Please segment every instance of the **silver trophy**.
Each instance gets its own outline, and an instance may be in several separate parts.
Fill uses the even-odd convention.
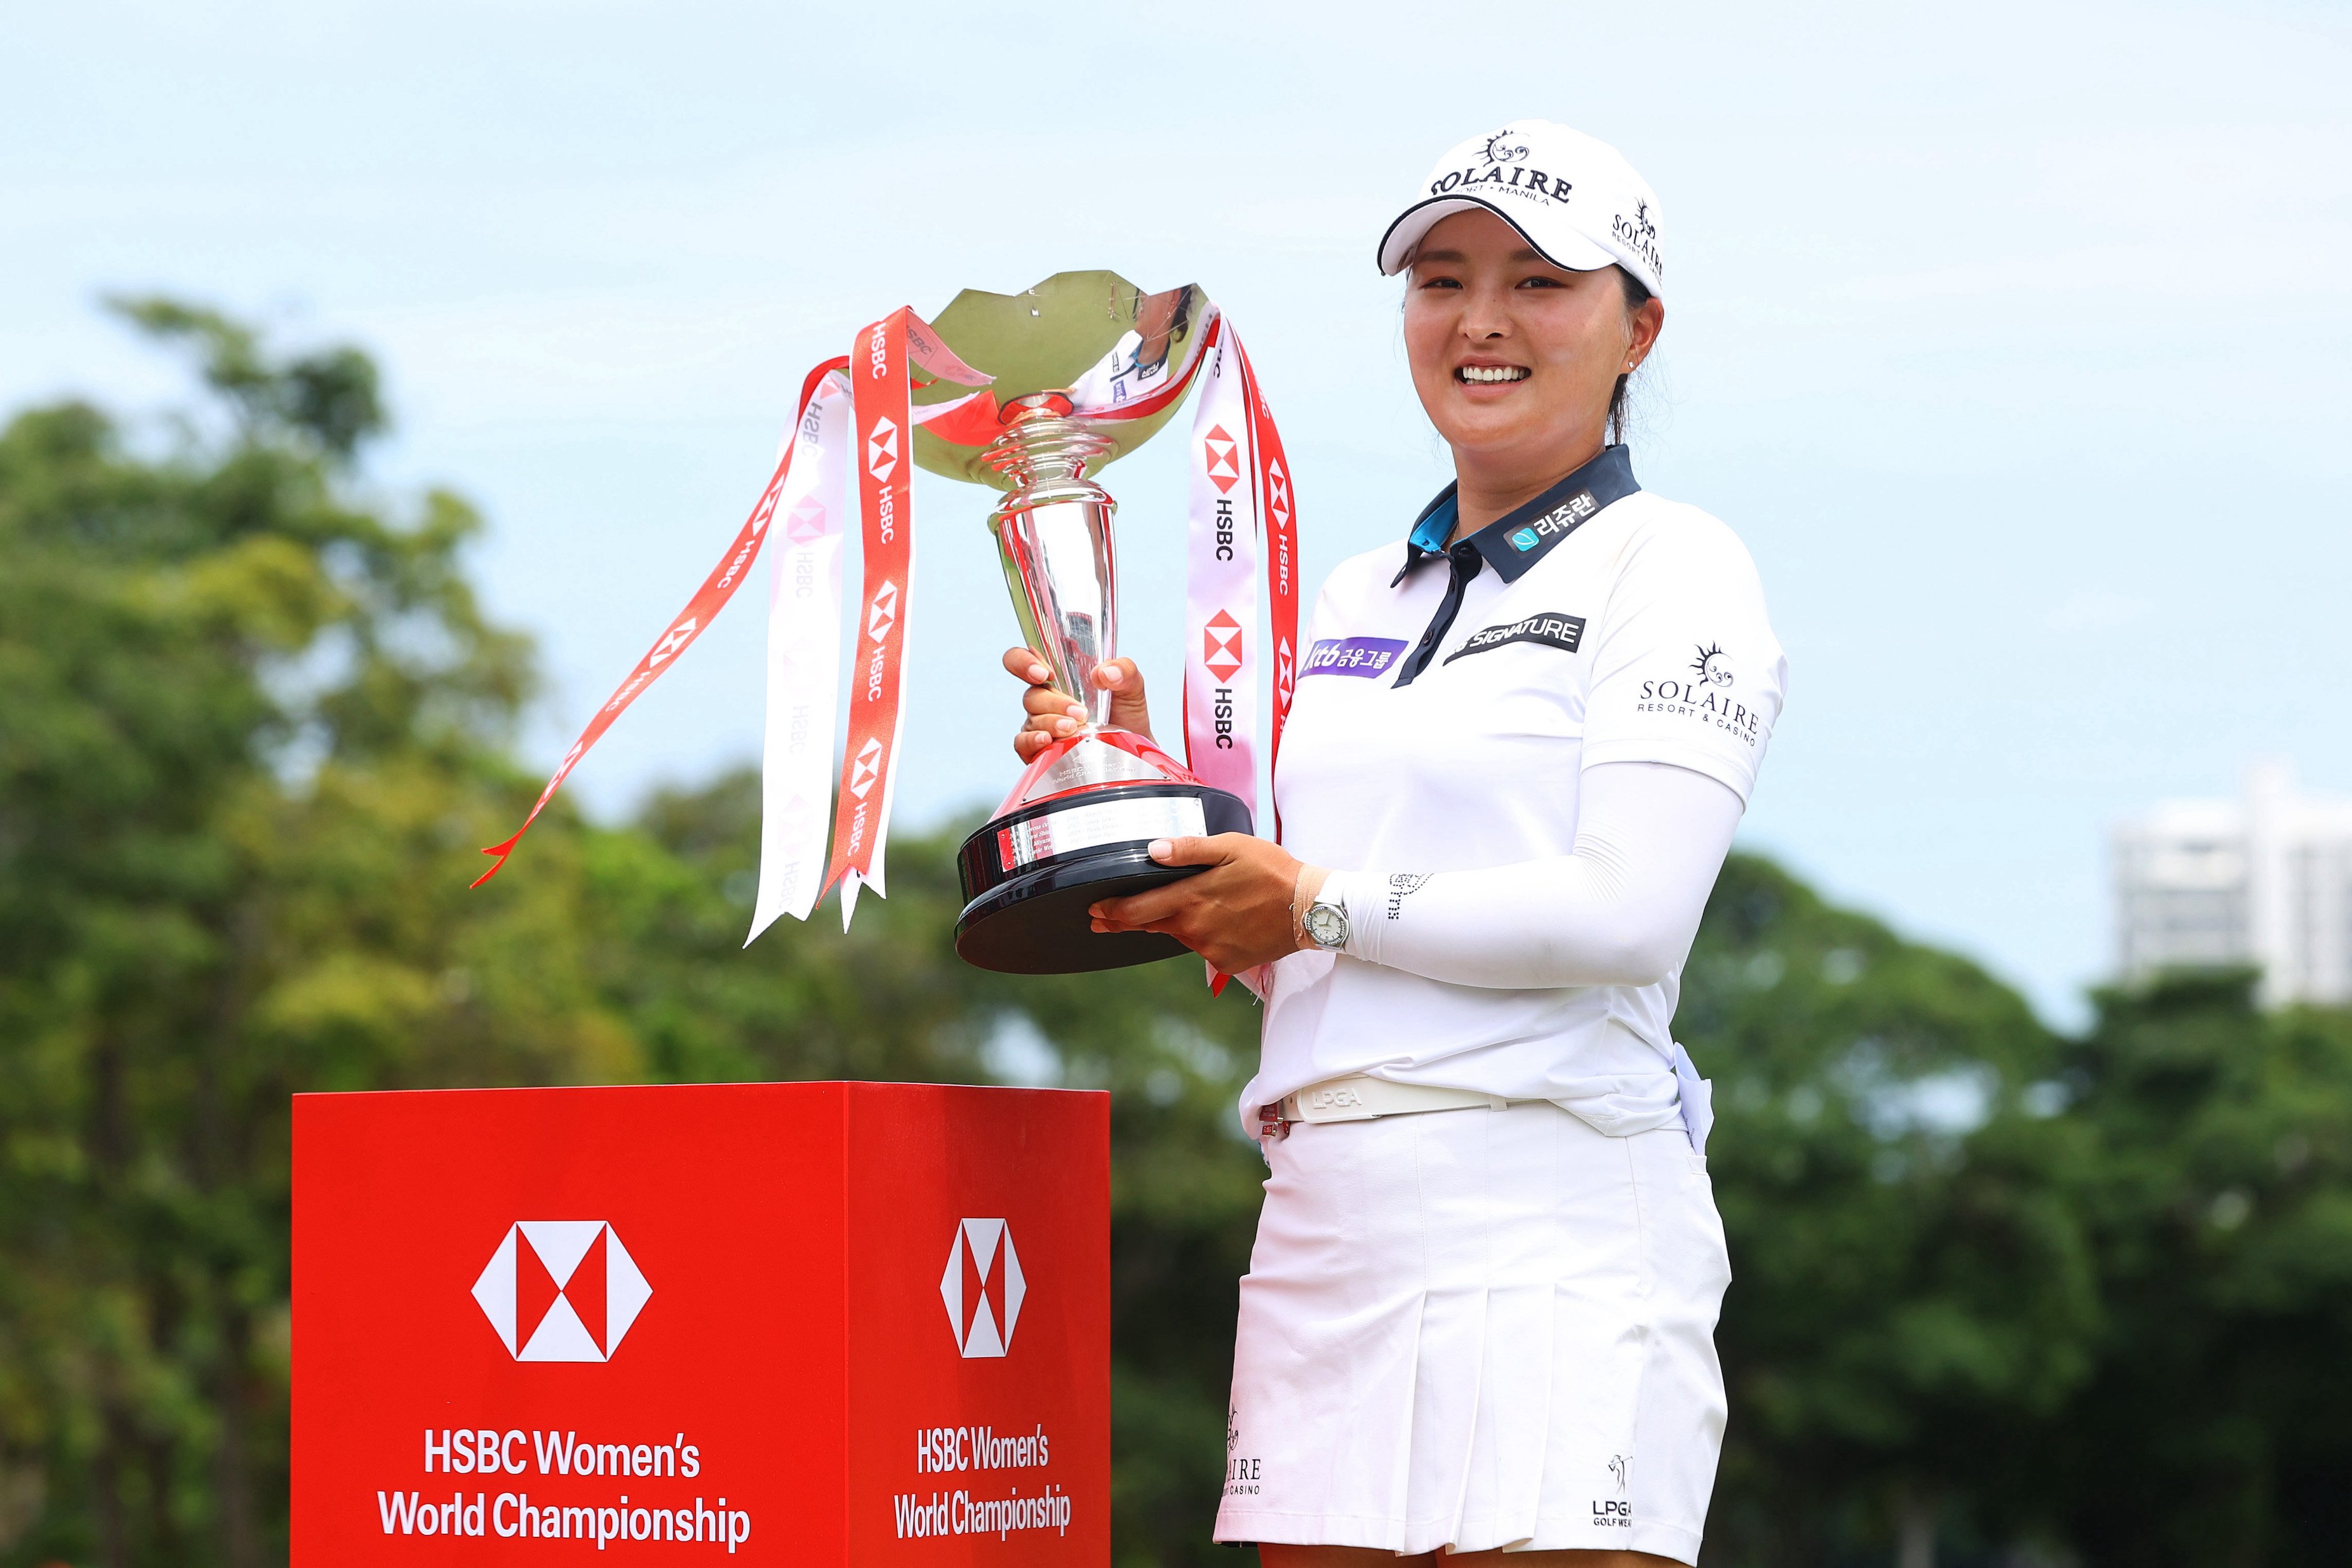
[[[1115,501],[1089,475],[1150,439],[1175,413],[1200,358],[1209,303],[1194,286],[1148,295],[1111,272],[1061,273],[1016,296],[964,290],[931,324],[959,360],[994,377],[990,396],[918,425],[913,452],[924,468],[1005,491],[990,517],[1024,643],[1047,664],[1054,686],[1087,710],[1079,734],[1055,742],[1032,762],[989,822],[962,844],[958,863],[966,904],[956,928],[958,954],[982,967],[1012,972],[1078,972],[1148,962],[1185,951],[1174,938],[1148,933],[1094,934],[1087,906],[1192,874],[1200,868],[1163,868],[1146,852],[1153,838],[1251,831],[1250,810],[1237,796],[1203,784],[1150,739],[1108,724],[1108,695],[1090,685],[1087,674],[1117,653]],[[914,392],[917,409],[966,398],[966,390],[941,382]]]

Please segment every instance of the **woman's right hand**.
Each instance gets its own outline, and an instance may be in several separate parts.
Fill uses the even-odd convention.
[[[1025,723],[1013,738],[1016,754],[1025,766],[1046,746],[1076,733],[1085,724],[1086,709],[1050,685],[1051,671],[1038,655],[1024,647],[1006,651],[1003,662],[1006,671],[1027,685],[1024,699]],[[1109,724],[1152,738],[1143,677],[1131,658],[1120,657],[1097,666],[1088,676],[1093,686],[1110,693]]]

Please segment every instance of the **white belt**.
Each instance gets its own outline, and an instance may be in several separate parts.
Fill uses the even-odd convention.
[[[1288,1123],[1317,1124],[1364,1120],[1391,1115],[1477,1108],[1502,1110],[1517,1102],[1483,1092],[1450,1088],[1401,1083],[1365,1075],[1348,1075],[1307,1087],[1262,1110],[1261,1125],[1277,1137],[1285,1134]]]

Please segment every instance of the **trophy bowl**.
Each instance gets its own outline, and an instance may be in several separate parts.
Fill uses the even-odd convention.
[[[1077,973],[1150,962],[1186,951],[1174,938],[1151,933],[1095,934],[1087,907],[1195,874],[1202,867],[1160,867],[1147,853],[1152,839],[1253,831],[1250,808],[1234,794],[1204,784],[1151,740],[1108,723],[1109,696],[1088,685],[1087,674],[1117,654],[1115,501],[1091,475],[1150,437],[1176,411],[1202,352],[1208,300],[1193,286],[1149,295],[1111,272],[1061,273],[1017,296],[964,290],[931,325],[957,358],[995,379],[979,398],[942,382],[915,391],[918,415],[952,401],[964,406],[917,424],[914,456],[928,470],[1004,491],[989,517],[1024,642],[1050,670],[1050,684],[1087,712],[1079,732],[1054,742],[1031,761],[988,823],[963,841],[957,859],[965,904],[955,929],[958,955],[982,968],[1016,973]]]

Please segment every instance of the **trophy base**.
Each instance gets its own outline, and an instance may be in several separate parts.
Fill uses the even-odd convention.
[[[965,841],[957,859],[966,905],[956,925],[955,943],[959,956],[979,967],[1007,973],[1077,973],[1134,966],[1183,954],[1188,950],[1171,936],[1138,932],[1100,934],[1091,931],[1088,905],[1178,881],[1206,868],[1160,866],[1148,856],[1152,839],[1252,831],[1251,813],[1239,797],[1201,783],[1172,780],[1155,783],[1120,783],[1077,789],[1001,814]]]

